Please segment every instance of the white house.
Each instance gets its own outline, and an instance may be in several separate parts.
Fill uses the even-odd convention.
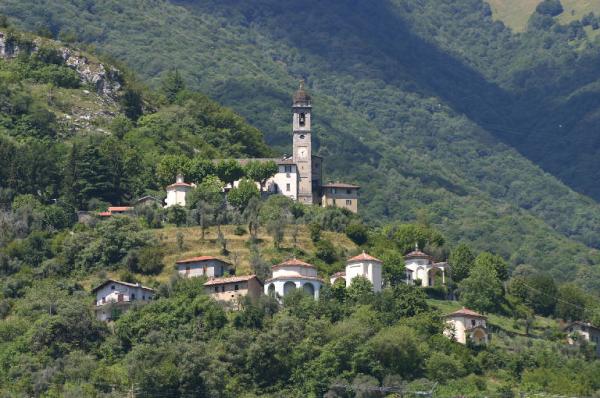
[[[264,283],[265,294],[275,295],[282,297],[297,289],[302,289],[303,291],[317,299],[323,282],[317,275],[317,269],[312,265],[294,258],[272,267],[272,277]]]
[[[272,161],[276,163],[278,167],[277,173],[272,177],[268,179],[262,189],[264,193],[273,194],[280,194],[288,197],[293,200],[297,200],[299,181],[299,176],[297,166],[290,157],[284,157],[282,158],[268,158],[246,159],[236,159],[240,165],[244,166],[252,161],[265,162]],[[233,186],[238,187],[240,180],[234,182]],[[260,189],[260,186],[257,182],[256,186]],[[226,189],[231,188],[230,184]]]
[[[363,251],[360,255],[351,258],[347,260],[347,264],[344,272],[339,272],[331,276],[330,281],[332,285],[339,279],[345,280],[346,287],[348,287],[352,284],[352,280],[357,277],[364,277],[372,283],[374,292],[381,292],[383,283],[382,276],[382,270],[383,262],[380,260],[371,256]]]
[[[165,202],[166,203],[164,207],[166,208],[177,205],[182,206],[186,206],[186,196],[196,185],[184,182],[184,177],[180,173],[176,178],[176,182],[166,187],[167,195]]]
[[[445,274],[449,267],[447,263],[443,262],[439,263],[434,262],[433,257],[419,250],[418,245],[415,245],[415,250],[409,253],[405,257],[405,261],[406,283],[413,284],[418,280],[423,287],[431,287],[435,285],[435,278],[438,273],[441,273],[442,283],[445,284]]]
[[[145,303],[153,299],[155,293],[154,289],[140,285],[139,283],[130,283],[109,279],[104,282],[93,289],[92,292],[96,294],[95,307],[96,315],[99,320],[106,321],[113,319],[121,313],[128,309],[131,304],[135,303]]]
[[[444,331],[444,335],[462,344],[467,344],[468,341],[473,342],[475,344],[487,344],[489,339],[486,321],[487,317],[464,307],[463,308],[450,314],[444,316],[446,324],[446,328]]]
[[[179,274],[184,277],[196,277],[205,276],[209,278],[209,279],[223,276],[226,272],[231,274],[232,268],[230,263],[212,256],[200,256],[179,260],[177,261],[175,265]]]
[[[574,345],[578,344],[582,339],[595,345],[596,354],[600,357],[600,328],[596,327],[590,323],[578,321],[576,321],[569,324],[565,329],[568,334],[567,339],[569,344]]]

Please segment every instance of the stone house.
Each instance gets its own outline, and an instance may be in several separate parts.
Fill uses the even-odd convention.
[[[336,207],[346,209],[354,213],[358,213],[358,192],[360,187],[356,185],[341,183],[338,182],[325,184],[321,187],[322,196],[321,201],[323,207]]]
[[[237,276],[211,279],[204,284],[205,292],[216,300],[233,305],[239,304],[240,298],[247,296],[253,299],[256,299],[262,295],[264,286],[262,282],[254,275],[248,275],[244,276]]]
[[[114,319],[123,312],[127,310],[132,304],[137,303],[143,304],[149,302],[155,296],[155,290],[137,283],[130,283],[109,279],[91,290],[96,295],[95,304],[95,310],[98,320],[107,321]]]
[[[443,316],[447,327],[444,332],[444,335],[462,344],[467,344],[467,342],[471,342],[474,344],[487,344],[489,340],[489,333],[487,327],[487,318],[484,316],[472,310],[463,307],[463,308],[450,314]]]
[[[177,261],[175,265],[180,276],[187,277],[196,277],[205,276],[210,279],[224,276],[227,273],[232,273],[233,271],[231,264],[225,261],[212,256],[200,256],[179,260]]]
[[[301,289],[308,294],[318,300],[320,288],[323,284],[323,280],[318,277],[316,268],[312,265],[294,258],[272,267],[272,277],[265,282],[264,287],[265,294],[269,294],[275,296],[282,297],[297,289]]]

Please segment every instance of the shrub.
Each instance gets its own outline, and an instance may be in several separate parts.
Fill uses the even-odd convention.
[[[547,15],[552,17],[560,15],[564,10],[560,0],[544,0],[536,7],[536,11],[538,14]]]
[[[351,223],[346,227],[345,232],[346,236],[353,241],[356,245],[362,245],[366,243],[368,239],[368,229],[365,225],[356,223]]]

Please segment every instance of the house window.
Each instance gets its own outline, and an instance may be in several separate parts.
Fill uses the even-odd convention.
[[[115,290],[115,285],[111,285],[111,290]]]
[[[215,292],[218,293],[219,291],[219,287],[217,286],[215,286]]]
[[[302,112],[299,116],[299,125],[303,127],[304,125],[305,127],[305,114],[303,113]]]
[[[207,274],[207,267],[205,264],[203,267],[203,275],[206,276]]]
[[[190,271],[191,267],[190,269],[190,266],[186,266],[185,271],[186,275],[189,275]]]
[[[292,171],[292,166],[290,165],[285,165],[285,169],[284,167],[286,173],[291,173]]]
[[[332,188],[331,191],[332,194],[336,194],[337,193],[336,188]]]
[[[234,285],[234,290],[237,291],[239,290],[239,285],[237,284]]]
[[[143,299],[145,302],[146,298],[144,294],[142,297],[142,301]]]
[[[352,204],[352,200],[347,199],[346,201],[346,205],[349,206],[353,205]]]
[[[135,294],[131,294],[131,300],[134,301],[135,299]]]
[[[290,192],[291,188],[291,184],[289,183],[287,183],[286,186],[286,191],[289,192]]]
[[[476,326],[476,321],[475,320],[471,320],[471,325],[472,327]]]
[[[347,189],[346,192],[347,194],[351,194],[352,193],[351,189]]]
[[[221,291],[224,292],[225,292],[225,288],[224,284],[221,288]]]

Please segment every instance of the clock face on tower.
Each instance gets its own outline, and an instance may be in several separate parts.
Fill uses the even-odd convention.
[[[305,147],[300,147],[299,149],[298,147],[297,154],[298,158],[302,159],[306,159],[307,157],[307,148]]]

